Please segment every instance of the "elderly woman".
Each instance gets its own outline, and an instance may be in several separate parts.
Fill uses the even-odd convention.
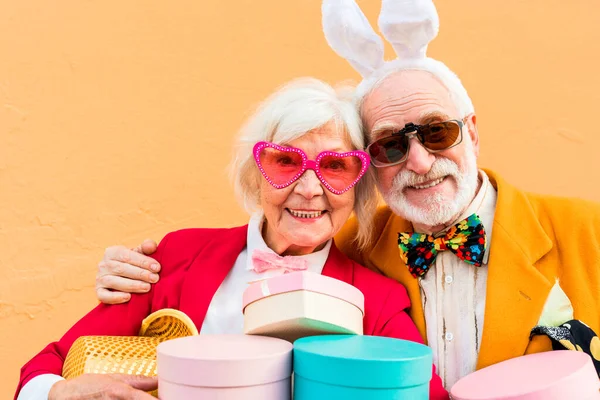
[[[356,246],[363,246],[368,242],[370,221],[375,199],[373,178],[368,171],[369,157],[359,149],[364,147],[359,118],[353,106],[322,81],[308,79],[292,82],[267,99],[243,129],[233,162],[233,176],[237,192],[248,209],[255,210],[247,226],[219,229],[187,229],[167,234],[152,257],[162,265],[161,279],[148,293],[136,295],[126,304],[98,306],[73,326],[60,341],[50,344],[22,368],[17,399],[77,399],[102,393],[112,398],[146,398],[142,391],[153,388],[129,382],[122,376],[85,376],[65,381],[59,377],[65,357],[74,340],[83,335],[136,335],[144,318],[160,308],[176,308],[187,314],[200,329],[200,333],[243,333],[242,294],[249,282],[285,273],[284,269],[259,267],[273,258],[288,257],[295,269],[305,269],[344,281],[360,289],[365,297],[364,333],[422,342],[417,329],[405,311],[410,305],[405,288],[396,282],[360,266],[343,255],[331,240],[354,211],[361,223]],[[431,398],[448,398],[439,378],[435,375],[431,384]]]

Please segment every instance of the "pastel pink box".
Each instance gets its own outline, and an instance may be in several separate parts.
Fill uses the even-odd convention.
[[[600,382],[590,357],[585,353],[574,351],[565,350],[533,354],[519,357],[496,364],[472,373],[458,381],[451,389],[451,399],[456,400],[511,400],[515,399],[524,400],[595,400],[600,399]]]
[[[240,335],[200,335],[170,340],[162,343],[157,347],[158,395],[161,400],[184,400],[191,399],[214,400],[241,400],[252,399],[275,400],[287,400],[291,399],[292,343],[275,338]]]
[[[291,342],[302,337],[327,334],[363,334],[364,296],[360,290],[344,282],[312,272],[303,271],[290,273],[252,283],[243,294],[244,326],[244,334],[270,336],[287,340]]]

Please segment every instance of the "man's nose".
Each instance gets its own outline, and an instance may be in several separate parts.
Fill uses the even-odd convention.
[[[307,170],[298,180],[294,188],[294,192],[301,195],[307,199],[310,199],[316,196],[323,195],[323,187],[315,172],[312,170]]]
[[[435,160],[435,155],[431,153],[414,137],[410,139],[410,145],[405,167],[409,170],[419,175],[423,175],[429,172]]]

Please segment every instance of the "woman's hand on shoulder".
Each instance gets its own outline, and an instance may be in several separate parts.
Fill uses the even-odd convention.
[[[137,376],[121,374],[85,374],[76,378],[60,381],[53,385],[48,395],[48,400],[72,400],[97,398],[98,399],[133,400],[154,400],[156,399],[145,391],[156,390],[158,385],[156,377]]]
[[[160,269],[159,263],[149,256],[157,250],[157,242],[147,239],[133,250],[123,246],[111,246],[105,250],[103,258],[99,263],[96,278],[96,293],[99,300],[106,304],[117,304],[129,301],[132,293],[145,293],[149,291],[152,283],[156,283],[159,278],[157,273]]]

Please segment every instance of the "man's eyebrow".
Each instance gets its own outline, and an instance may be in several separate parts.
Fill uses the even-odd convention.
[[[439,111],[429,111],[421,114],[419,118],[419,123],[421,124],[425,124],[434,121],[438,120],[439,121],[445,121],[449,119],[450,119],[450,117],[444,113]]]
[[[422,113],[419,117],[418,124],[425,124],[434,121],[445,121],[451,118],[448,115],[440,111],[427,111]],[[383,122],[376,125],[372,128],[370,133],[372,137],[374,137],[382,133],[389,132],[395,132],[399,131],[405,127],[392,122]]]
[[[387,132],[395,132],[401,130],[403,127],[397,124],[389,122],[383,122],[385,123],[378,124],[374,126],[370,133],[372,137],[375,137],[382,133]]]

